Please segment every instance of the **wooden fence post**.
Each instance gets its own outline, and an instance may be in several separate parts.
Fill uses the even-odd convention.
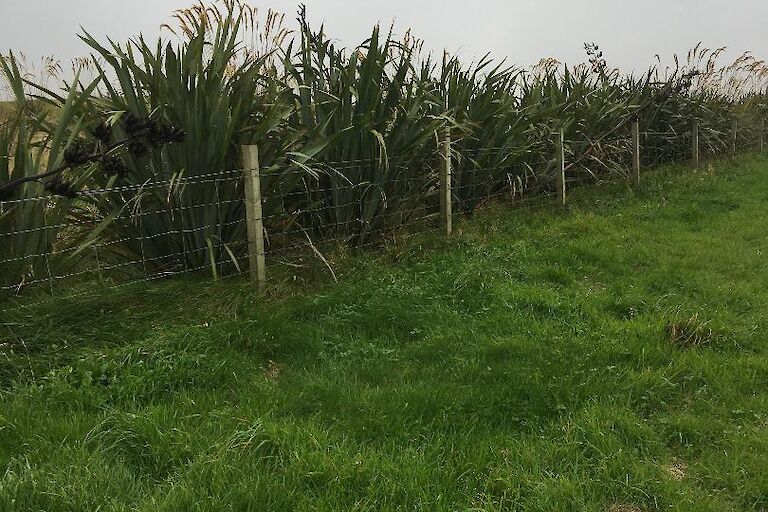
[[[765,119],[763,118],[762,117],[760,127],[759,148],[760,153],[764,153],[764,148],[765,126]]]
[[[731,158],[735,159],[736,155],[737,134],[738,132],[738,120],[734,117],[732,124],[731,143],[730,148]]]
[[[452,163],[451,136],[450,127],[446,126],[444,129],[441,145],[440,194],[441,218],[445,236],[452,236],[452,222],[453,218],[452,211],[452,182],[451,167]]]
[[[555,134],[556,150],[556,176],[557,194],[558,200],[562,205],[566,205],[566,192],[565,169],[564,133],[562,128]]]
[[[639,121],[632,121],[632,145],[633,159],[632,163],[635,182],[638,186],[640,183],[640,172],[641,168],[640,155],[640,132]]]
[[[246,222],[248,239],[248,249],[250,278],[255,284],[262,290],[266,282],[265,245],[260,179],[258,146],[254,145],[242,145],[245,192]]]
[[[694,168],[698,170],[700,162],[699,141],[699,124],[697,120],[692,121],[692,138],[691,145],[692,163]]]

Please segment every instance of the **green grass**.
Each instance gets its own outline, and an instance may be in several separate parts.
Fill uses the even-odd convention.
[[[765,315],[768,305],[767,159],[747,158],[702,175],[674,168],[649,175],[638,191],[614,183],[575,192],[569,210],[514,211],[502,206],[489,208],[461,225],[452,241],[423,238],[375,257],[350,258],[338,286],[317,282],[307,294],[285,285],[261,297],[242,281],[208,285],[186,281],[128,288],[16,310],[3,316],[0,361],[0,510],[111,510],[172,511],[200,510],[649,511],[735,511],[768,509],[768,368]],[[685,343],[671,333],[692,333]]]

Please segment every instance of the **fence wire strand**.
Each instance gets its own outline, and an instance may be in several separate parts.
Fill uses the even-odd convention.
[[[301,163],[288,161],[288,167],[266,169],[262,176],[264,214],[248,216],[243,169],[230,169],[191,176],[166,176],[149,182],[83,190],[69,202],[69,213],[56,215],[57,198],[44,194],[0,201],[0,291],[12,296],[40,286],[55,294],[92,282],[105,284],[112,288],[173,277],[208,272],[218,279],[238,277],[249,272],[249,222],[259,222],[265,233],[265,255],[268,264],[281,263],[340,245],[360,250],[423,234],[444,231],[440,189],[442,157],[437,150],[416,155]],[[557,204],[557,159],[553,140],[545,140],[534,146],[470,147],[459,141],[453,146],[450,195],[455,217],[498,202],[515,212]],[[632,176],[634,156],[632,135],[623,130],[600,139],[581,132],[563,140],[564,187],[570,189]],[[692,132],[656,129],[640,131],[640,169],[692,162]],[[764,136],[757,127],[744,128],[734,140],[727,134],[701,138],[698,157],[703,160],[754,151],[761,146]],[[15,300],[7,300],[2,306],[13,305]]]

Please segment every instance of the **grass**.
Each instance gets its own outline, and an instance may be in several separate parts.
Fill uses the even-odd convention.
[[[353,258],[337,285],[316,283],[309,293],[285,284],[263,297],[241,282],[206,285],[185,280],[128,288],[4,313],[0,352],[0,510],[211,510],[324,510],[733,511],[768,510],[768,364],[765,341],[768,280],[765,203],[768,198],[768,159],[747,158],[700,173],[671,169],[649,175],[637,191],[615,183],[576,191],[567,212],[547,207],[530,213],[492,206],[462,224],[452,241],[424,238],[374,258]]]

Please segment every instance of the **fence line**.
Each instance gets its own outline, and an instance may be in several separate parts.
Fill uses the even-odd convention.
[[[764,149],[764,120],[751,127],[734,120],[728,133],[709,138],[706,146],[702,146],[702,126],[692,120],[689,131],[647,129],[634,122],[623,133],[601,139],[578,132],[570,139],[559,129],[550,140],[537,141],[517,153],[515,147],[473,148],[471,141],[453,140],[446,126],[435,150],[414,155],[326,162],[304,162],[300,168],[260,170],[257,146],[243,146],[243,168],[214,171],[194,176],[170,176],[149,182],[83,190],[75,199],[54,198],[44,193],[0,202],[0,292],[16,296],[27,288],[44,287],[52,293],[77,289],[77,285],[95,282],[114,287],[209,271],[217,279],[247,274],[260,288],[266,284],[268,264],[283,262],[290,254],[322,256],[320,249],[341,243],[360,249],[422,233],[438,232],[451,237],[455,217],[493,201],[500,201],[521,210],[548,204],[567,204],[568,190],[607,177],[622,176],[637,186],[645,169],[665,164],[687,162],[697,169],[703,159]],[[360,176],[373,176],[369,181],[340,173],[346,169],[360,170]],[[99,208],[104,202],[113,208]]]

